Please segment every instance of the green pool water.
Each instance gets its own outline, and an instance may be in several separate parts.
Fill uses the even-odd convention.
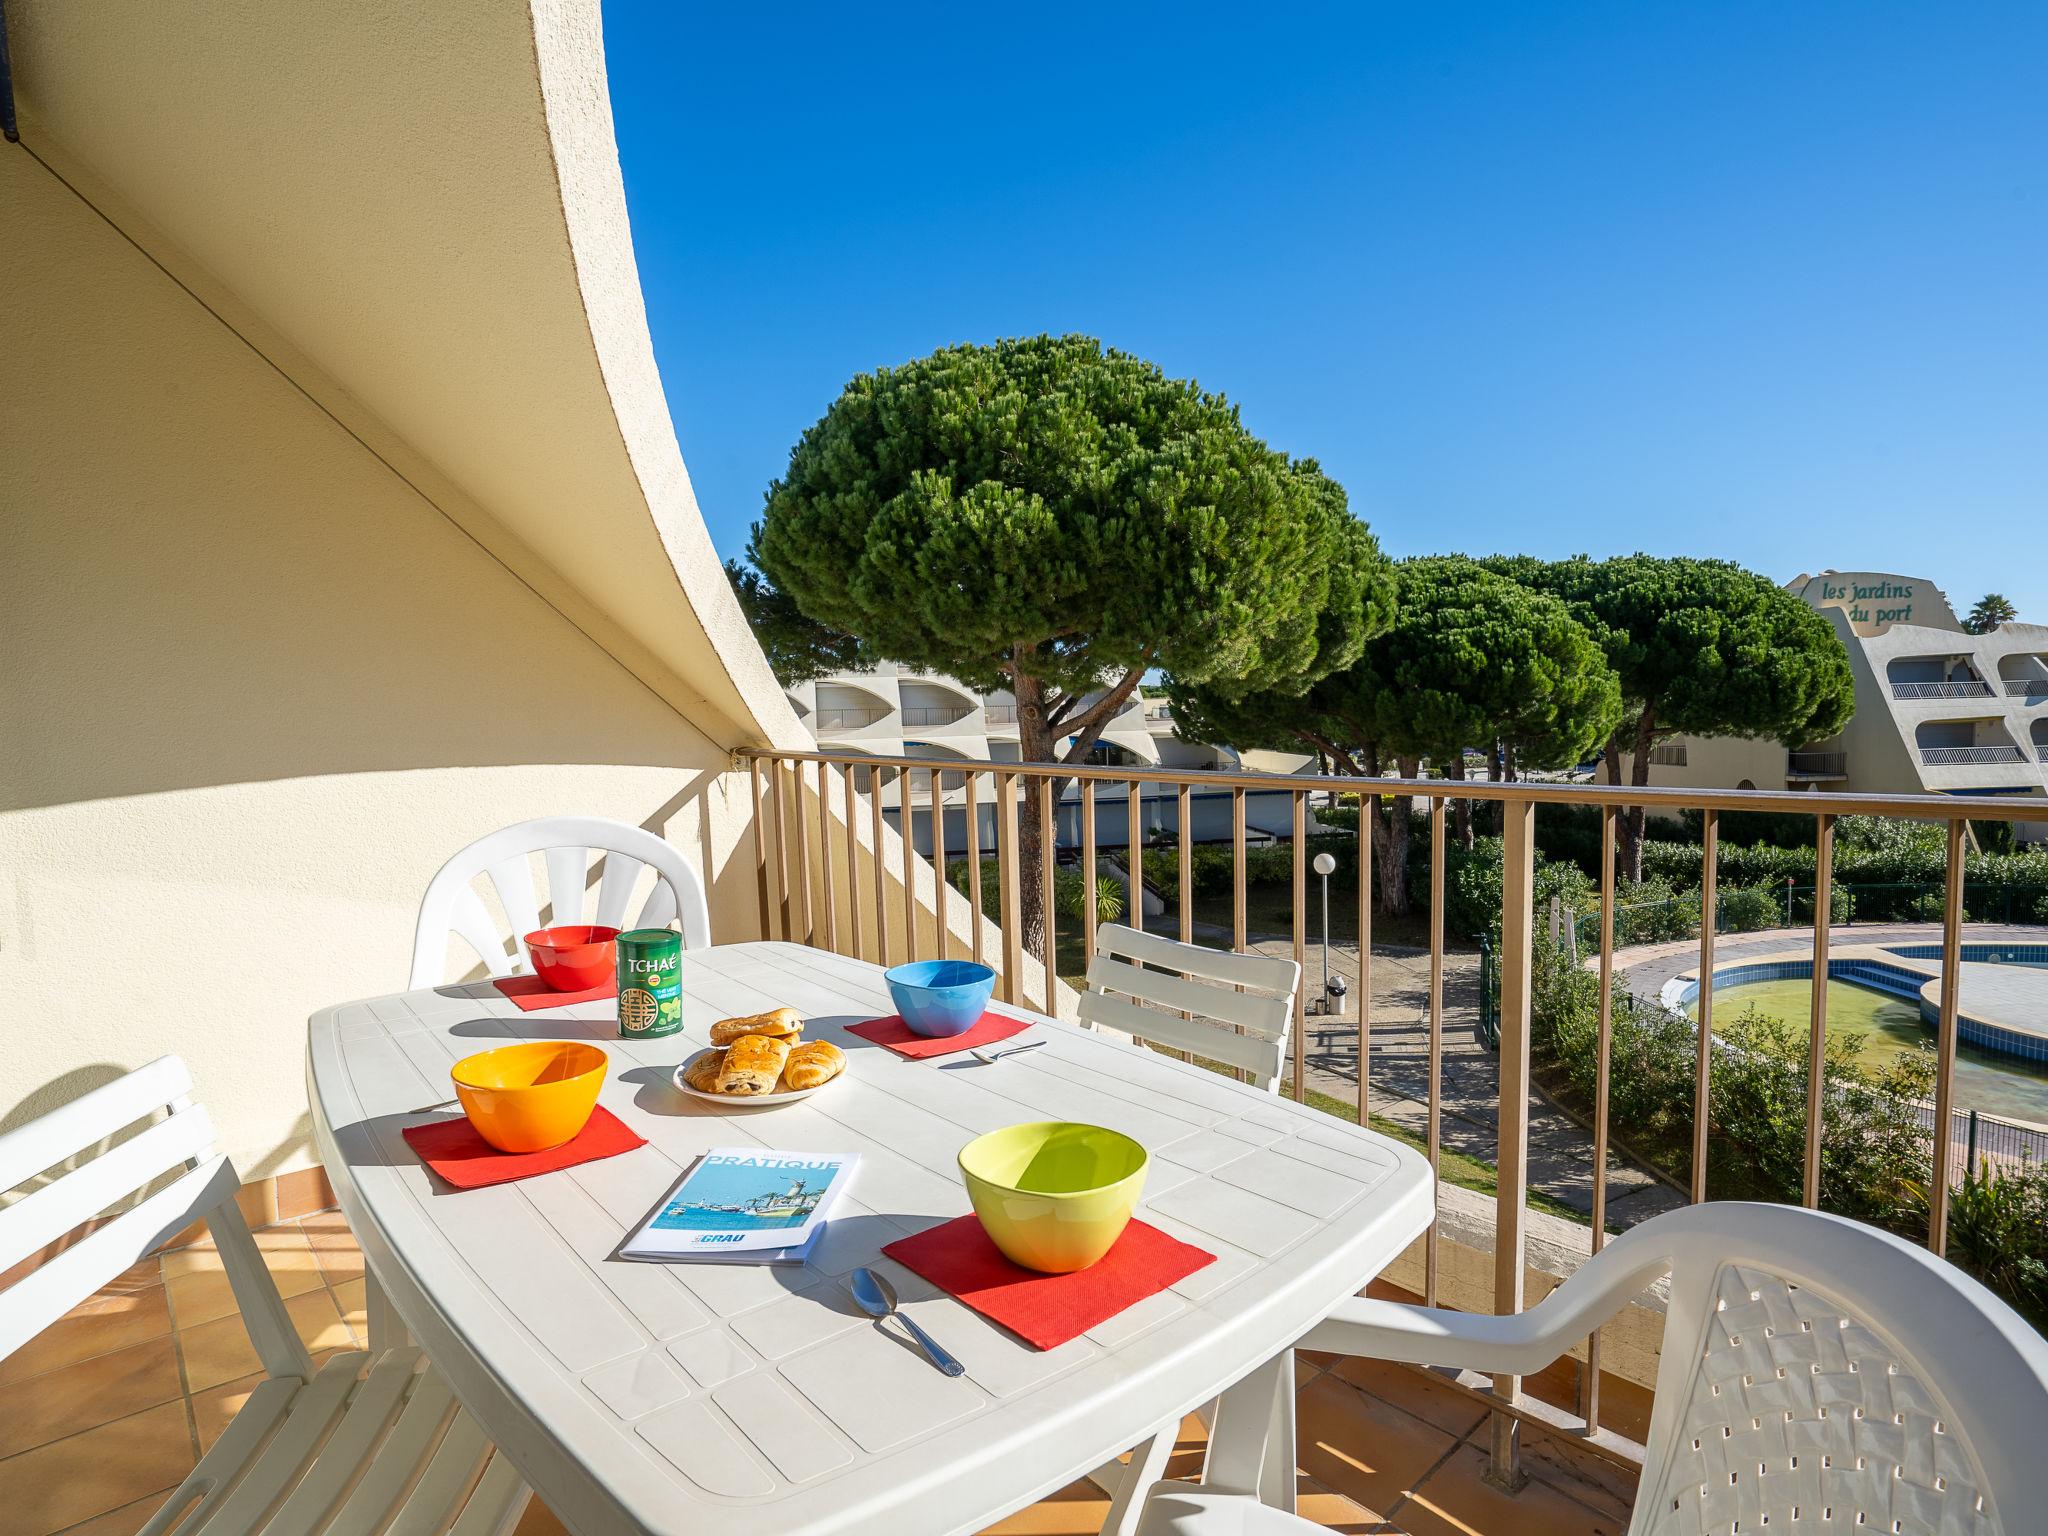
[[[1830,1033],[1861,1036],[1865,1061],[1877,1066],[1904,1053],[1932,1049],[1932,1031],[1921,1022],[1917,1003],[1833,979],[1828,984],[1828,1026]],[[2048,1122],[2048,1074],[1965,1047],[1959,1051],[1955,1089],[1958,1107],[2040,1123]],[[1806,979],[1759,981],[1714,989],[1716,1019],[1732,1018],[1751,1007],[1804,1029],[1810,1020],[1811,986]],[[1696,1018],[1696,1004],[1686,1010]]]

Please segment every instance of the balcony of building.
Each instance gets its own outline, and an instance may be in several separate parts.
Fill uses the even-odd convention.
[[[2048,705],[2048,653],[2022,653],[2003,656],[1999,662],[2000,681],[2007,698],[2022,707],[2031,708]]]
[[[902,722],[906,729],[928,730],[954,726],[978,714],[980,702],[976,697],[950,685],[924,681],[905,681],[900,685]]]
[[[1841,781],[1847,778],[1848,753],[1842,748],[1809,748],[1787,751],[1786,779],[1790,782],[1813,784]]]
[[[1993,767],[2026,762],[2027,755],[2011,736],[2002,717],[1981,717],[1972,719],[1923,721],[1915,729],[1915,746],[1923,767],[1942,769]]]
[[[813,728],[821,737],[866,729],[888,720],[894,711],[891,701],[879,692],[841,682],[819,684],[816,691],[816,707],[812,720]]]
[[[1974,659],[1964,654],[1906,656],[1894,658],[1887,664],[1887,681],[1893,698],[1902,701],[1978,699],[1993,697],[1997,690],[1978,672]]]

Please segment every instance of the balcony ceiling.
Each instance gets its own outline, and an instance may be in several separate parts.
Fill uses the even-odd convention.
[[[7,14],[25,143],[418,491],[721,743],[805,740],[726,586],[671,428],[645,324],[615,148],[596,0],[438,0],[429,6],[281,5],[269,1],[13,0]]]

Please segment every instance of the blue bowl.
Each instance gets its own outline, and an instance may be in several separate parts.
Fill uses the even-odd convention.
[[[899,1014],[913,1032],[926,1037],[951,1037],[965,1032],[981,1018],[992,993],[996,974],[990,966],[962,960],[931,960],[895,966],[884,973]]]

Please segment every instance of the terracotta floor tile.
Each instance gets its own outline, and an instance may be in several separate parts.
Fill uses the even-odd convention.
[[[367,1320],[366,1281],[360,1278],[334,1285],[332,1291],[345,1322],[359,1344],[367,1341]]]
[[[178,1398],[181,1392],[176,1356],[169,1334],[0,1387],[0,1457],[6,1457]]]
[[[1621,1536],[1628,1520],[1599,1512],[1567,1496],[1545,1481],[1533,1479],[1518,1493],[1510,1495],[1485,1483],[1482,1476],[1488,1457],[1478,1446],[1466,1443],[1394,1512],[1409,1536],[1572,1536]]]
[[[61,1536],[132,1536],[158,1512],[164,1502],[165,1492],[158,1492],[66,1529]]]
[[[1096,1536],[1108,1511],[1109,1497],[1084,1477],[1040,1501],[984,1530],[980,1536]]]
[[[1402,1498],[1457,1442],[1450,1434],[1344,1382],[1335,1373],[1325,1373],[1304,1387],[1297,1396],[1298,1458],[1301,1468],[1323,1486],[1349,1497],[1369,1509],[1394,1511]]]
[[[363,1259],[355,1238],[339,1212],[327,1212],[301,1219],[299,1225],[305,1233],[322,1273],[330,1285],[361,1277],[364,1272]]]
[[[176,1336],[184,1360],[188,1391],[195,1393],[259,1372],[262,1366],[240,1314],[179,1330]],[[287,1311],[303,1344],[314,1356],[354,1347],[355,1339],[341,1315],[332,1293],[323,1288],[286,1300]]]
[[[1361,1357],[1347,1357],[1334,1366],[1332,1374],[1461,1439],[1488,1417],[1485,1409],[1449,1386],[1408,1367]]]
[[[1325,1528],[1349,1536],[1404,1536],[1399,1527],[1382,1515],[1341,1494],[1324,1487],[1308,1476],[1302,1475],[1297,1479],[1297,1514]],[[1491,1536],[1511,1536],[1511,1533],[1491,1533]]]
[[[359,1343],[343,1318],[334,1294],[323,1289],[288,1299],[286,1306],[300,1338],[308,1350],[315,1355],[354,1347]]]
[[[318,1266],[307,1234],[297,1222],[258,1230],[252,1234],[267,1266],[276,1274],[303,1272],[318,1275]],[[209,1234],[188,1247],[167,1253],[160,1259],[166,1282],[188,1274],[221,1272],[221,1259]]]
[[[261,1362],[238,1314],[179,1331],[176,1337],[186,1372],[187,1390],[195,1394],[261,1371]]]
[[[253,1392],[266,1379],[260,1370],[249,1375],[193,1394],[190,1400],[194,1425],[202,1455],[209,1450]]]
[[[513,1536],[567,1536],[566,1529],[552,1511],[545,1506],[538,1497],[530,1499],[527,1508],[513,1531]]]
[[[181,1329],[234,1314],[238,1307],[227,1275],[219,1269],[200,1268],[168,1276],[166,1281],[174,1322]],[[308,1249],[295,1252],[265,1254],[266,1264],[281,1296],[293,1297],[321,1287],[323,1278]]]
[[[109,1290],[83,1304],[0,1363],[0,1384],[11,1383],[168,1334],[172,1323],[162,1285],[144,1285],[125,1290]]]
[[[7,1529],[16,1536],[44,1536],[174,1487],[195,1464],[183,1402],[171,1402],[0,1461],[0,1509],[6,1512]]]
[[[1625,1524],[1635,1504],[1638,1476],[1555,1435],[1533,1432],[1525,1428],[1522,1439],[1522,1459],[1525,1470],[1561,1491]]]

